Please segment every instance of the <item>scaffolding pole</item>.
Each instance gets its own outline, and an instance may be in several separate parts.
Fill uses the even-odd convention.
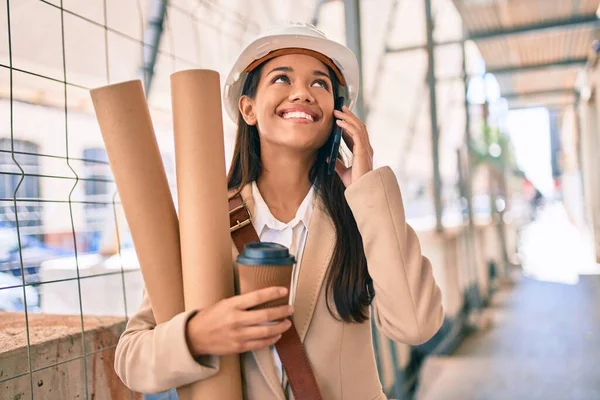
[[[459,163],[459,173],[463,171],[463,193],[460,194],[466,199],[467,204],[468,226],[466,230],[466,236],[465,240],[468,263],[466,270],[471,280],[466,296],[469,304],[473,309],[478,310],[482,308],[481,293],[479,286],[479,272],[477,266],[477,250],[473,206],[473,177],[475,165],[473,159],[472,146],[470,105],[468,99],[468,87],[470,78],[468,74],[467,67],[466,39],[463,39],[462,46],[462,72],[464,87],[465,129],[465,142],[466,156],[464,161],[466,165],[462,169]],[[466,29],[463,37],[467,38]]]
[[[359,0],[344,0],[345,25],[346,37],[346,41],[347,45],[356,55],[359,67],[359,80],[362,84],[362,49],[360,37],[360,13]],[[378,371],[382,371],[381,358],[378,332],[373,320],[372,319],[373,332],[372,336],[374,349]],[[357,101],[355,107],[354,112],[360,119],[364,119],[362,96],[362,91],[359,89]]]
[[[313,15],[311,19],[311,24],[316,27],[318,25],[320,17],[320,12],[322,5],[326,3],[329,0],[315,0],[315,2],[313,10]]]
[[[159,49],[160,42],[164,29],[164,22],[167,10],[167,6],[168,0],[153,0],[151,5],[147,28],[144,35],[143,56],[143,65],[141,69],[146,96],[148,98],[155,70],[156,61]]]
[[[465,118],[465,145],[467,153],[465,184],[465,195],[467,203],[467,209],[469,225],[472,229],[474,222],[472,198],[472,180],[473,164],[471,146],[472,146],[471,129],[471,118],[468,97],[468,92],[469,78],[467,69],[466,54],[466,41],[463,41],[462,46],[462,70],[464,86],[464,96]]]
[[[437,111],[436,85],[435,74],[435,46],[433,38],[433,22],[431,0],[425,0],[425,9],[427,42],[428,64],[427,79],[429,87],[429,92],[432,142],[433,170],[434,202],[435,206],[436,226],[436,230],[439,234],[443,231],[442,216],[441,189],[441,178],[439,164],[439,131]]]
[[[345,18],[346,42],[348,47],[353,51],[357,58],[359,67],[359,80],[362,85],[362,56],[361,35],[360,12],[360,0],[344,0]],[[364,112],[362,90],[359,90],[354,112],[360,119],[364,119]]]

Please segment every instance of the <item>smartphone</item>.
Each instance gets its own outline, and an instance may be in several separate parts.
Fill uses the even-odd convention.
[[[328,175],[332,175],[335,170],[336,161],[338,157],[339,151],[340,146],[342,138],[342,128],[335,122],[339,119],[334,116],[334,123],[332,135],[333,135],[332,146],[330,151],[328,167]],[[334,106],[336,110],[342,111],[342,107],[344,104],[344,97],[338,96],[335,101]]]

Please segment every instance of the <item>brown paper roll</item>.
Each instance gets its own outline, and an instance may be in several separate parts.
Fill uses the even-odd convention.
[[[292,273],[293,269],[293,265],[278,266],[270,265],[262,265],[258,266],[252,265],[246,265],[238,263],[238,272],[240,293],[243,294],[265,288],[274,286],[290,288]],[[259,309],[287,305],[289,302],[289,291],[288,296],[254,307],[254,309]]]
[[[178,221],[143,90],[141,81],[137,80],[106,86],[92,90],[91,95],[113,173],[133,239],[147,291],[157,323],[165,322],[184,310]]]
[[[184,297],[186,309],[198,309],[209,306],[234,294],[233,274],[228,212],[228,195],[227,191],[219,73],[209,70],[187,70],[171,74],[172,103],[176,159]],[[192,387],[192,399],[242,399],[239,356],[221,357],[220,371],[215,377],[199,382]]]

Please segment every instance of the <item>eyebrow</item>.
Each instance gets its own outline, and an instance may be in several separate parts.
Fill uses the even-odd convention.
[[[330,75],[319,70],[315,70],[314,72],[313,70],[313,75],[317,76],[321,76],[325,77],[329,79],[331,79]]]
[[[283,66],[281,67],[277,67],[271,70],[268,74],[268,75],[278,71],[283,72],[293,72],[293,69],[290,67]]]
[[[287,72],[289,73],[294,72],[293,68],[286,66],[280,66],[282,67],[277,67],[271,70],[267,75],[269,75],[275,72]],[[329,75],[329,74],[319,70],[314,70],[313,73],[314,76],[320,76],[325,77],[329,79],[331,79]]]

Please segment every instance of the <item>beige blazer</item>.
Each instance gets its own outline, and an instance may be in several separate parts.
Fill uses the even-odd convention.
[[[373,279],[376,293],[371,316],[382,333],[394,341],[415,345],[428,341],[439,329],[443,320],[441,293],[433,278],[431,263],[421,253],[420,243],[414,231],[406,222],[400,190],[395,176],[391,169],[384,167],[368,173],[346,190],[345,195],[362,235],[370,275]],[[293,319],[302,340],[324,399],[365,400],[386,399],[378,376],[372,344],[371,325],[369,321],[359,324],[344,323],[331,316],[326,305],[324,282],[334,247],[335,233],[332,222],[316,202],[300,271]],[[192,312],[184,312],[157,327],[148,298],[145,294],[140,309],[129,321],[116,349],[115,370],[125,385],[135,391],[146,393],[160,392],[213,376],[219,369],[219,357],[211,356],[196,361],[190,354],[185,341],[185,325]],[[284,393],[278,382],[277,371],[269,348],[241,355],[245,397],[249,400],[284,400]],[[251,192],[248,185],[242,192],[242,197],[253,208]],[[232,243],[232,254],[237,257],[237,251]]]

